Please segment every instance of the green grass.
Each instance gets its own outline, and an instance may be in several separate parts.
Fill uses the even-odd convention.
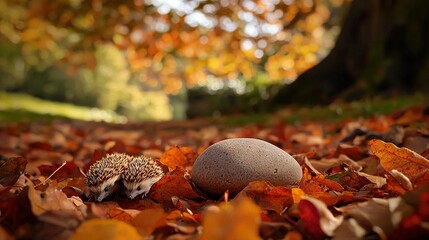
[[[346,118],[367,118],[376,116],[389,114],[407,108],[414,106],[428,104],[428,97],[423,95],[414,95],[412,96],[403,96],[393,99],[364,100],[350,103],[342,103],[334,104],[324,107],[300,108],[293,108],[280,111],[282,118],[289,123],[295,123],[300,121],[313,120],[340,121]]]
[[[102,121],[116,123],[122,123],[126,122],[126,118],[113,112],[100,109],[71,105],[73,104],[60,103],[44,100],[24,94],[20,94],[0,92],[0,121],[19,121],[26,120],[30,121],[39,120],[45,120],[49,121],[58,118],[73,119],[87,121]]]
[[[423,105],[429,102],[428,97],[423,95],[414,95],[412,96],[404,96],[393,99],[364,100],[350,103],[344,103],[332,104],[328,106],[302,107],[289,107],[280,110],[275,114],[286,122],[292,124],[307,121],[313,121],[317,120],[324,121],[340,121],[347,118],[368,118],[380,115],[385,115],[410,107],[418,105]],[[251,114],[236,116],[227,116],[223,119],[226,124],[236,126],[251,123],[270,123],[270,116],[273,114],[265,113],[259,114]]]

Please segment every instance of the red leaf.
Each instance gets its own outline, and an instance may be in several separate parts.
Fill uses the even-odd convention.
[[[342,217],[335,218],[324,203],[314,198],[303,198],[300,202],[298,207],[301,219],[301,223],[307,232],[317,239],[322,239],[328,236],[332,236],[335,229],[340,225],[342,221]]]

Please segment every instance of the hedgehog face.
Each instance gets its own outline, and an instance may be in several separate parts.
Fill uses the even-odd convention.
[[[105,198],[115,192],[121,187],[120,177],[119,175],[111,178],[103,182],[96,186],[90,186],[89,188],[91,192],[92,195],[96,201],[100,202]]]
[[[163,176],[156,176],[158,177],[154,177],[146,179],[140,182],[128,182],[124,181],[124,185],[126,189],[126,193],[129,198],[132,199],[141,194],[142,194],[142,198],[144,198],[150,190],[153,184],[160,180]]]

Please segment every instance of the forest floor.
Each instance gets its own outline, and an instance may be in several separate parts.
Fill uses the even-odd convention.
[[[239,116],[216,119],[211,118],[177,121],[113,124],[62,119],[45,121],[9,121],[0,124],[0,239],[101,239],[104,235],[114,239],[141,239],[145,237],[175,239],[299,239],[351,238],[416,239],[429,235],[429,106],[400,100],[393,104],[368,105],[364,103],[307,109],[285,109],[272,114],[249,116]],[[291,154],[301,166],[303,176],[299,184],[291,186],[274,186],[264,181],[252,182],[234,197],[226,193],[220,198],[211,198],[196,188],[190,175],[194,162],[203,151],[212,144],[228,138],[257,138],[268,142]],[[163,164],[166,175],[153,185],[147,197],[132,200],[120,193],[97,203],[88,198],[84,175],[92,163],[113,152],[150,156]]]

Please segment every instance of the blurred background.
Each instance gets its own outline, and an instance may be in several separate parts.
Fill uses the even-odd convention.
[[[0,0],[0,119],[12,119],[23,116],[30,118],[45,114],[85,120],[101,120],[111,122],[181,119],[198,117],[273,111],[273,106],[295,103],[311,104],[330,103],[338,99],[351,100],[380,94],[380,90],[388,89],[383,96],[395,96],[399,92],[409,94],[427,89],[429,64],[428,49],[428,3],[424,1],[375,1],[370,3],[360,0],[167,0],[125,0],[121,1],[93,0]]]

